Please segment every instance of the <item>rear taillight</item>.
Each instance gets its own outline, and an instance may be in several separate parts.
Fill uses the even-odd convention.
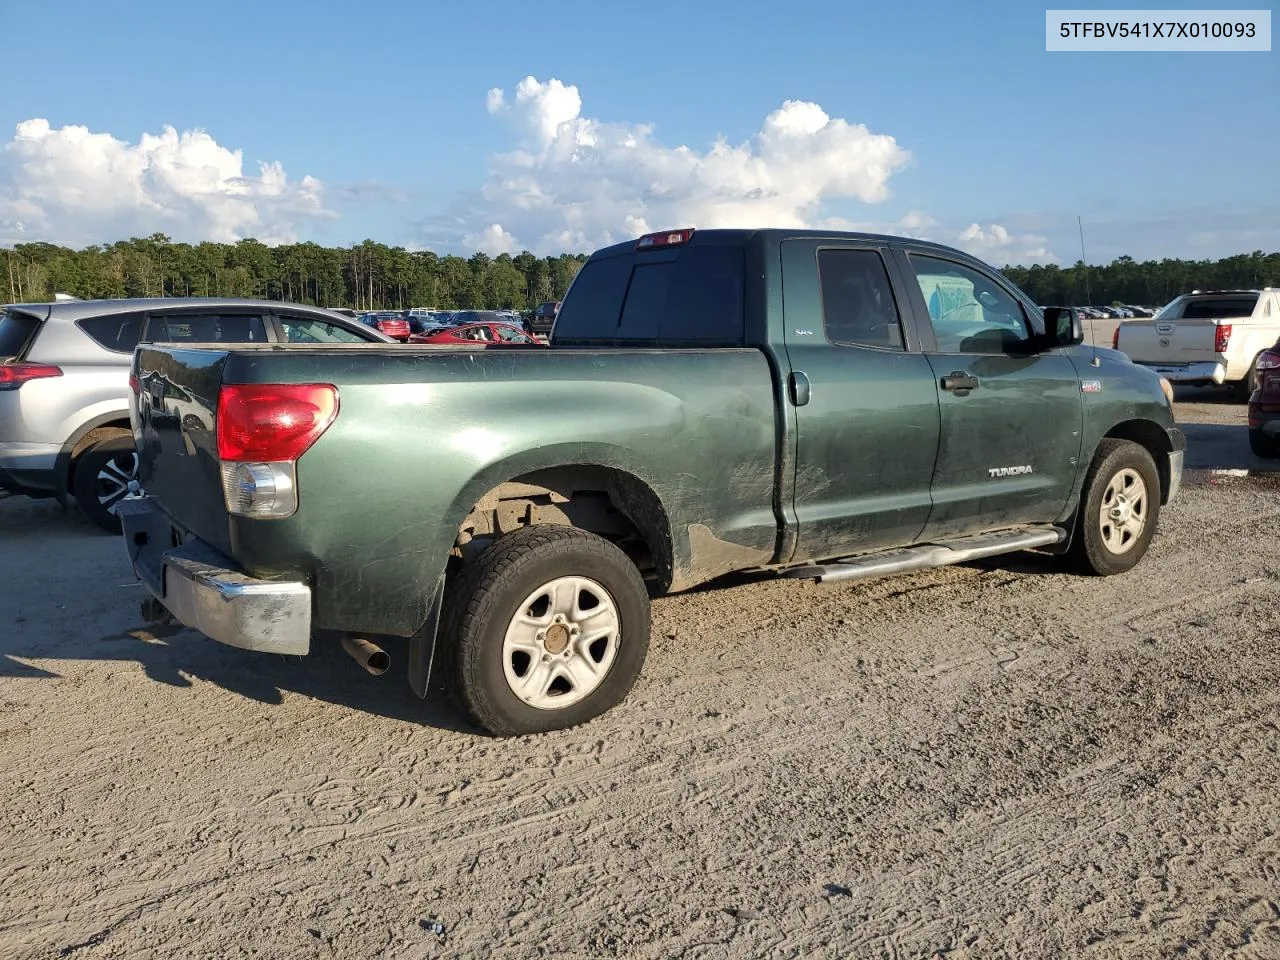
[[[329,384],[279,385],[269,384],[248,384],[244,385],[223,385],[219,395],[217,414],[217,447],[219,459],[225,461],[296,461],[318,439],[334,420],[338,411],[337,388]]]
[[[131,372],[128,379],[128,382],[131,393],[135,395],[140,395],[141,391],[141,386],[140,381],[136,374]]]
[[[60,377],[64,374],[58,366],[34,363],[19,362],[10,364],[0,364],[0,390],[16,389],[25,383],[33,380]]]
[[[1280,353],[1270,352],[1265,352],[1260,354],[1256,362],[1256,369],[1259,371],[1280,369]]]
[[[329,384],[278,385],[274,384],[222,385],[217,408],[217,450],[220,461],[225,504],[229,512],[243,517],[280,518],[291,516],[297,510],[296,461],[315,443],[336,418],[339,404],[337,388]]]
[[[1112,349],[1119,350],[1118,346],[1120,330],[1120,326],[1118,323],[1113,332],[1112,341]]]
[[[1232,325],[1228,324],[1223,324],[1216,327],[1214,349],[1216,353],[1225,353],[1228,349],[1230,339],[1232,331]]]

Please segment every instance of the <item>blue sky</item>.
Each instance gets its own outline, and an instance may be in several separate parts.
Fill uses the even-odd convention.
[[[1079,254],[1074,217],[1084,216],[1090,258],[1219,255],[1280,247],[1280,53],[1046,53],[1043,5],[990,3],[736,2],[491,2],[469,6],[395,0],[199,4],[62,2],[6,5],[7,35],[23,38],[25,67],[8,60],[0,116],[0,241],[95,242],[156,228],[190,241],[252,235],[343,244],[365,238],[438,248],[587,246],[627,234],[628,227],[752,219],[898,229],[965,245],[993,259],[1073,261]],[[868,128],[827,132],[772,148],[757,142],[766,119],[790,99],[818,105],[828,118]],[[160,135],[165,127],[207,133],[207,140],[142,155],[135,148],[144,134]],[[564,111],[542,86],[517,103],[516,85],[527,76],[576,88],[581,109]],[[687,162],[670,151],[683,145],[702,158],[718,138],[748,151],[727,166]],[[227,158],[215,151],[242,151],[246,187],[228,187]],[[531,133],[548,116],[577,124],[561,137]],[[622,145],[638,125],[651,125],[637,161]],[[592,120],[605,125],[609,149],[583,140]],[[279,163],[290,185],[259,176],[258,162]],[[29,129],[13,147],[18,123],[48,120],[49,131]],[[502,87],[506,108],[489,113],[486,96]],[[65,130],[81,126],[100,139],[85,142]],[[224,164],[211,180],[191,171]]]

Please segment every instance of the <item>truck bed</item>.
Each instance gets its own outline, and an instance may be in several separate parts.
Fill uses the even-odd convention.
[[[541,349],[492,351],[437,347],[302,344],[222,347],[143,346],[133,361],[139,385],[133,416],[142,467],[141,484],[172,519],[179,537],[193,535],[235,560],[256,577],[302,580],[314,586],[316,627],[407,636],[422,625],[431,596],[467,510],[497,484],[551,467],[596,463],[640,479],[673,508],[702,522],[673,530],[671,579],[678,587],[774,558],[778,529],[774,500],[777,470],[777,401],[770,363],[760,349]],[[231,515],[225,509],[215,437],[218,391],[222,384],[331,383],[339,390],[337,419],[297,463],[298,512],[287,519],[252,519]]]

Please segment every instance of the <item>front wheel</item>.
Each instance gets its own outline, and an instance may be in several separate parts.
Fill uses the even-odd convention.
[[[1157,526],[1161,502],[1161,490],[1158,472],[1150,453],[1139,444],[1127,440],[1105,439],[1099,446],[1086,477],[1075,533],[1069,556],[1077,568],[1088,574],[1107,576],[1125,572],[1134,567],[1146,553]]]
[[[559,730],[581,724],[609,710],[625,698],[638,677],[647,652],[650,628],[649,593],[634,563],[615,545],[593,534],[571,527],[540,526],[523,528],[503,537],[464,568],[450,587],[442,631],[448,684],[455,700],[478,725],[500,737]]]
[[[120,534],[123,529],[116,510],[122,500],[138,491],[138,459],[132,438],[128,436],[116,436],[94,444],[81,454],[76,461],[72,493],[80,508],[91,521],[109,533]]]

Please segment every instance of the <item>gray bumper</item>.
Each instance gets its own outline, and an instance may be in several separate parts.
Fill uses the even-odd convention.
[[[1147,363],[1135,361],[1136,364],[1157,373],[1173,383],[1223,384],[1226,380],[1226,366],[1219,362],[1201,362],[1185,364],[1169,364]]]
[[[119,506],[125,544],[135,573],[178,622],[220,642],[240,649],[301,656],[309,653],[311,628],[311,589],[304,583],[255,579],[237,568],[231,560],[198,539],[188,538],[179,546],[172,546],[173,527],[167,515],[148,497],[122,502]]]

